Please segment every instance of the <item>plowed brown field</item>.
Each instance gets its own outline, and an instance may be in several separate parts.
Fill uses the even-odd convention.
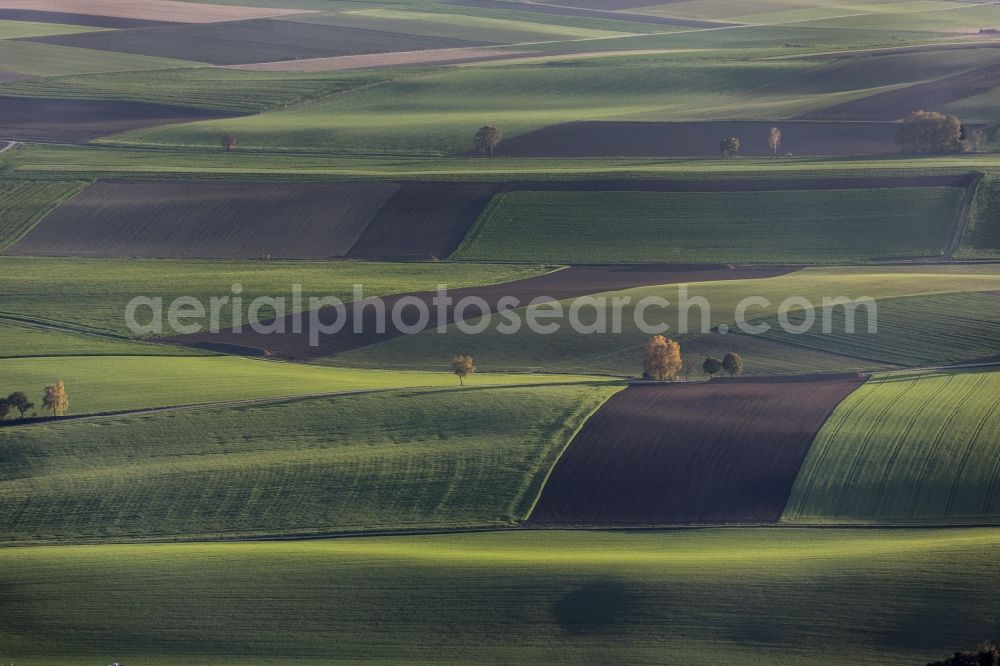
[[[659,525],[713,523],[775,523],[784,509],[797,473],[815,436],[834,408],[864,381],[857,376],[815,377],[763,381],[717,380],[701,383],[634,385],[612,397],[581,429],[553,470],[528,521],[533,524],[590,525]]]

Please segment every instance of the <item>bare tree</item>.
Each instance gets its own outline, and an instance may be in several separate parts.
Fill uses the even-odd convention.
[[[777,157],[778,148],[780,147],[782,139],[782,133],[780,129],[776,127],[771,127],[769,131],[768,144],[775,158]]]
[[[235,149],[237,144],[235,136],[227,133],[228,134],[224,134],[221,140],[221,144],[225,151],[226,152],[231,152]]]

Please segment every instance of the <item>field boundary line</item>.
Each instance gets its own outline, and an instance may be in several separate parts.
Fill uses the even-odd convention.
[[[84,192],[94,181],[77,178],[64,181],[57,180],[53,182],[61,182],[68,185],[77,184],[79,188],[60,197],[28,224],[24,230],[16,236],[5,242],[0,242],[0,256],[9,248],[13,247],[38,226],[51,214],[57,209],[69,202]],[[19,143],[13,140],[7,148]],[[28,182],[40,182],[36,180],[24,179]],[[0,154],[4,153],[8,149],[0,150]]]
[[[815,481],[824,461],[832,446],[832,443],[844,425],[859,407],[865,403],[860,397],[856,398],[857,393],[872,385],[870,376],[866,380],[834,407],[810,444],[807,454],[792,486],[792,494],[814,449],[818,458],[817,463],[811,465],[811,469],[804,481],[804,488],[797,505],[789,516],[789,520],[803,515],[813,489]],[[834,418],[837,414],[838,409],[851,398],[856,399],[839,416],[834,424]],[[790,495],[783,513],[776,522],[780,523],[789,511]],[[824,431],[828,424],[833,428],[832,433],[823,436]],[[819,442],[822,435],[823,441]]]
[[[961,244],[964,239],[968,221],[974,200],[980,186],[985,176],[985,172],[976,172],[972,180],[967,186],[961,209],[956,223],[952,238],[950,242],[942,256],[947,259],[953,259]]]
[[[541,481],[538,491],[535,497],[524,516],[519,522],[522,524],[526,523],[534,512],[549,481],[555,468],[562,459],[583,428],[591,419],[595,415],[613,398],[629,388],[626,384],[618,390],[611,393],[586,415],[580,422],[567,439],[566,443],[559,452]]]
[[[191,403],[125,410],[108,411],[66,416],[28,418],[11,421],[4,421],[0,426],[0,433],[5,428],[107,419],[140,416],[178,411],[194,411],[202,409],[229,408],[298,402],[324,398],[397,392],[414,392],[424,394],[482,390],[557,387],[587,385],[596,386],[605,385],[612,386],[621,384],[621,380],[610,378],[606,380],[585,380],[558,382],[529,382],[510,384],[488,384],[471,386],[448,387],[428,385],[359,389],[341,391],[283,395],[199,403]]]

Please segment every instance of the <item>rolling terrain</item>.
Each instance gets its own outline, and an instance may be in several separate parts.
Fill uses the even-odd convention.
[[[113,659],[167,665],[181,658],[206,664],[268,664],[280,659],[315,665],[332,660],[356,663],[531,660],[571,664],[592,660],[647,662],[682,659],[692,663],[714,662],[815,664],[817,659],[883,665],[887,650],[906,663],[923,663],[949,655],[955,644],[973,644],[999,622],[992,601],[1000,593],[994,567],[1000,551],[996,530],[804,530],[764,528],[647,532],[583,532],[559,531],[213,544],[105,545],[0,549],[9,602],[1,619],[8,658],[27,664],[72,664]],[[432,637],[448,626],[447,640]]]
[[[954,0],[560,0],[554,3],[480,0],[0,0],[0,651],[0,664],[661,663],[707,664],[928,663],[990,640],[999,643],[1000,450],[1000,4]],[[675,382],[640,380],[659,371],[643,360],[654,332],[677,340],[681,356]],[[377,296],[390,307],[384,330],[373,310],[352,311]],[[735,378],[703,361],[741,354]],[[328,333],[337,300],[346,304],[341,330]],[[419,319],[420,305],[441,321]]]

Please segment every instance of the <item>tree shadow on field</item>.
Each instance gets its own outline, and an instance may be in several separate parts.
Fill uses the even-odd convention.
[[[603,579],[588,582],[564,594],[553,606],[553,614],[560,628],[568,634],[580,636],[599,634],[612,634],[621,633],[644,613],[645,603],[644,595],[632,585],[613,579]]]

